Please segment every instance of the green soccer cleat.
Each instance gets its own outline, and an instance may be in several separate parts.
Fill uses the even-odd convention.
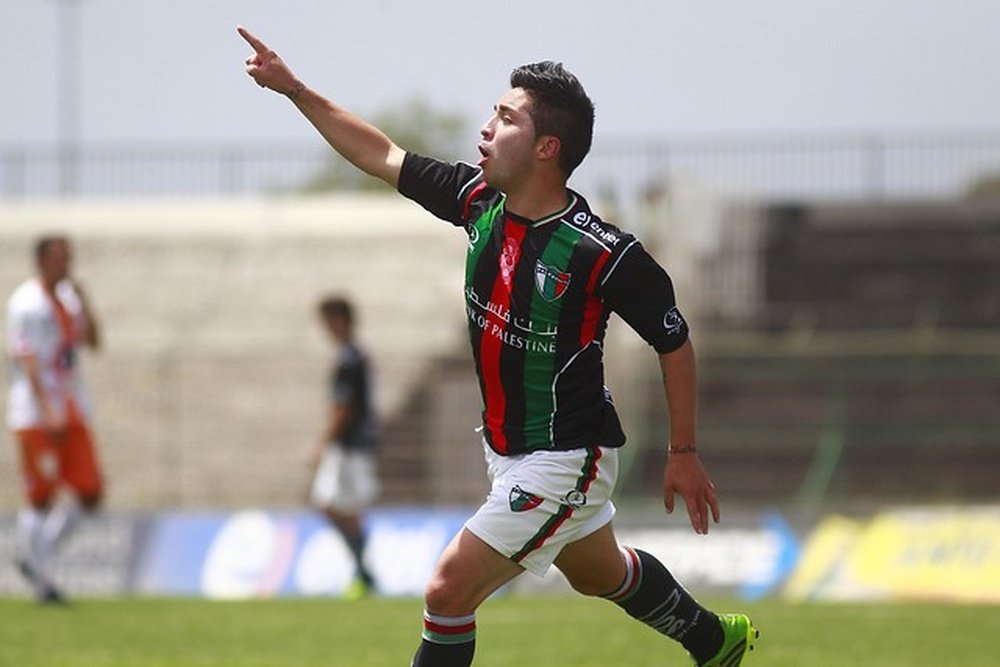
[[[369,587],[361,578],[356,579],[346,588],[341,597],[347,601],[357,601],[367,597],[371,592]]]
[[[753,625],[750,619],[745,614],[719,614],[718,616],[724,635],[723,644],[718,653],[705,663],[701,663],[698,667],[737,667],[742,664],[744,655],[755,647],[753,643],[759,636],[759,632]]]

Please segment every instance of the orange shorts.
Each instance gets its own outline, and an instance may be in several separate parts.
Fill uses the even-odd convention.
[[[16,431],[15,436],[20,446],[22,470],[27,498],[33,504],[46,504],[52,499],[60,486],[64,484],[74,490],[79,497],[87,499],[96,499],[103,493],[103,484],[95,449],[89,430],[80,419],[71,419],[66,428],[60,435],[54,435],[46,429],[28,429]]]

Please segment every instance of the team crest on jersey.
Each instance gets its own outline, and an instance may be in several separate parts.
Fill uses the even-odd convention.
[[[562,297],[568,287],[571,277],[570,272],[562,272],[539,261],[536,261],[535,273],[536,285],[538,291],[543,298],[548,301],[555,301]]]
[[[509,503],[510,507],[513,512],[524,512],[538,507],[543,501],[541,497],[523,490],[516,484],[511,490],[509,494]]]

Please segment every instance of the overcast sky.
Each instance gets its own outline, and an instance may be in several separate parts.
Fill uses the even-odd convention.
[[[453,0],[358,0],[354,2],[283,0],[1,0],[0,43],[6,56],[0,70],[0,144],[49,143],[57,139],[57,5],[77,1],[80,20],[80,137],[84,142],[175,141],[310,140],[312,131],[285,101],[254,86],[242,71],[249,48],[234,31],[237,23],[245,24],[279,52],[306,82],[363,115],[423,92],[435,105],[466,113],[476,128],[504,89],[512,66],[545,58],[561,60],[581,78],[597,105],[599,136],[665,137],[823,131],[1000,130],[1000,0],[845,0],[821,2],[802,0],[606,0],[473,2]]]

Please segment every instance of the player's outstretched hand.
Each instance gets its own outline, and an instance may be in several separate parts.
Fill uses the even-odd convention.
[[[242,26],[237,26],[237,32],[250,44],[254,51],[245,61],[245,68],[248,75],[259,85],[286,95],[296,90],[301,85],[290,69],[279,56],[258,38]]]
[[[668,514],[674,511],[675,494],[681,495],[687,508],[691,524],[697,534],[707,534],[709,529],[709,509],[714,522],[719,523],[720,513],[714,485],[709,478],[696,453],[670,455],[664,472],[663,489],[664,506]]]

